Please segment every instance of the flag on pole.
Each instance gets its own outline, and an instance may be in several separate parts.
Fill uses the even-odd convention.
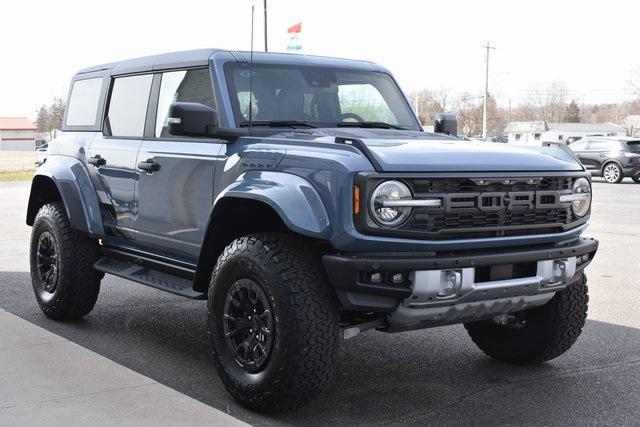
[[[302,48],[300,37],[301,33],[301,28],[302,24],[300,22],[290,27],[287,31],[289,38],[289,42],[287,48],[288,51],[300,51]]]

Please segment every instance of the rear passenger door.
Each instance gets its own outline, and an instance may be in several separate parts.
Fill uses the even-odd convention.
[[[615,142],[610,140],[592,140],[589,145],[589,159],[590,163],[593,167],[593,169],[600,170],[605,162],[609,157],[615,146]]]
[[[97,193],[105,231],[104,243],[132,245],[135,238],[134,229],[134,219],[136,207],[135,188],[137,177],[136,158],[142,141],[149,97],[153,78],[152,74],[145,74],[112,78],[102,133],[96,137],[88,149],[86,157],[87,166]]]
[[[138,154],[138,165],[153,164],[156,170],[139,170],[138,192],[139,208],[135,223],[137,244],[144,250],[190,264],[196,264],[213,203],[213,186],[215,165],[224,144],[223,140],[208,138],[187,138],[170,135],[167,119],[172,102],[191,102],[200,103],[216,109],[211,73],[208,68],[192,68],[155,74],[151,100],[150,112],[145,139]]]

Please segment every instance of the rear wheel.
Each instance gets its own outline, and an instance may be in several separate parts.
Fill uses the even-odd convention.
[[[622,169],[615,163],[609,163],[604,166],[602,174],[606,182],[611,183],[617,183],[621,182],[624,177]]]
[[[635,175],[637,176],[633,176],[632,178],[634,182],[639,183],[640,183],[640,175]]]
[[[31,238],[30,261],[32,284],[38,304],[45,315],[56,320],[69,320],[83,317],[93,309],[99,293],[102,274],[92,268],[99,254],[99,249],[96,241],[75,233],[72,229],[62,203],[56,202],[41,207],[34,221]]]
[[[485,321],[466,323],[465,327],[475,344],[488,355],[500,361],[517,365],[524,365],[540,363],[558,357],[569,349],[575,342],[579,336],[586,321],[588,305],[588,291],[586,283],[586,276],[582,275],[564,290],[559,292],[545,305],[511,315],[503,316]]]
[[[208,311],[208,322],[214,348],[214,355],[220,376],[226,388],[234,398],[247,407],[262,412],[284,412],[303,405],[320,394],[331,378],[337,361],[340,341],[338,312],[335,298],[327,284],[319,256],[303,242],[285,234],[257,234],[235,240],[223,251],[213,272],[209,290]]]

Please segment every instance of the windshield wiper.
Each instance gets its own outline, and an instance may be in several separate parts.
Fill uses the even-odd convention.
[[[341,122],[337,123],[337,127],[352,127],[371,128],[394,129],[403,130],[407,130],[406,128],[395,125],[389,123],[378,121],[363,121],[361,122]]]
[[[317,126],[308,122],[295,120],[272,120],[268,121],[264,120],[262,121],[252,121],[251,125],[255,127],[295,127],[316,128]],[[248,127],[250,122],[244,121],[239,124],[240,127]]]

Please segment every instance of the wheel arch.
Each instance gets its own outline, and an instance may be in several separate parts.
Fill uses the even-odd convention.
[[[202,245],[194,279],[194,290],[202,292],[207,290],[211,273],[219,256],[227,245],[237,238],[249,234],[260,232],[286,232],[315,240],[328,241],[330,234],[330,226],[328,214],[316,190],[304,179],[290,174],[271,172],[244,173],[216,198]]]
[[[44,164],[37,170],[32,182],[27,210],[26,221],[27,225],[33,225],[37,213],[44,204],[57,201],[62,201],[71,225],[74,230],[94,237],[98,237],[104,235],[97,197],[86,169],[79,159],[62,156],[50,156]]]
[[[614,159],[608,159],[604,161],[600,169],[600,172],[603,173],[606,166],[612,163],[616,164],[620,169],[622,174],[623,172],[623,167],[621,163],[618,160]]]

